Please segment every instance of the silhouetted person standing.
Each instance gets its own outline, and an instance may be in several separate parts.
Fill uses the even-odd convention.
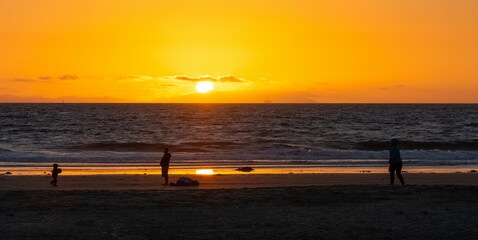
[[[400,155],[400,150],[398,146],[398,139],[392,139],[391,142],[391,146],[389,152],[390,157],[389,158],[389,163],[390,181],[390,185],[394,185],[394,176],[395,172],[400,181],[402,185],[406,185],[403,178],[401,174],[402,164],[401,156]]]
[[[59,167],[58,169],[58,164],[53,164],[53,170],[51,171],[52,173],[53,181],[50,182],[51,185],[55,187],[57,186],[57,180],[58,174],[62,172],[62,171]]]
[[[166,178],[165,179],[165,184],[162,185],[168,185],[168,173],[171,156],[171,155],[168,148],[165,148],[164,150],[164,154],[161,160],[160,164],[162,168],[162,177]]]

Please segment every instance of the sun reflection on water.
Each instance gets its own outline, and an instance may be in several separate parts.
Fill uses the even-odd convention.
[[[211,169],[198,169],[197,171],[196,169],[196,174],[201,175],[210,175],[214,174],[214,171]]]

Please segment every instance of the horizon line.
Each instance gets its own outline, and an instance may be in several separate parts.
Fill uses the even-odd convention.
[[[405,103],[389,102],[319,102],[311,103],[303,102],[305,103],[295,102],[289,102],[291,103],[283,102],[279,102],[275,103],[273,102],[269,103],[257,102],[242,102],[238,103],[230,102],[217,102],[219,103],[213,102],[0,102],[0,104],[262,104],[266,105],[275,104],[378,104],[429,104],[427,105],[436,104],[478,104],[478,102],[418,102]]]

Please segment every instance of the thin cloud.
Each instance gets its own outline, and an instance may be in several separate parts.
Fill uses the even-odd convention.
[[[216,81],[218,80],[209,76],[194,77],[182,76],[176,76],[173,78],[177,80],[190,81],[194,82],[201,81]]]
[[[157,86],[166,87],[175,87],[180,85],[168,82],[172,79],[174,79],[173,77],[169,77],[168,79],[161,78],[145,75],[129,75],[127,76],[121,76],[117,77],[121,82],[125,82],[135,84],[141,84],[141,86],[146,86],[153,87]]]
[[[174,76],[173,78],[177,80],[188,81],[194,82],[203,81],[222,82],[244,82],[244,80],[240,78],[236,78],[235,76],[231,75],[222,76],[214,77],[208,75],[196,77],[191,77],[184,75],[182,76]]]
[[[17,90],[4,87],[0,87],[0,91],[5,92],[19,92]]]
[[[50,82],[52,81],[52,77],[48,76],[41,76],[36,79],[24,78],[15,78],[10,80],[10,81],[15,82]]]
[[[50,82],[54,80],[55,78],[51,76],[40,76],[35,79],[27,78],[15,78],[10,80],[10,81],[15,82]],[[64,75],[62,75],[57,77],[56,79],[61,80],[73,80],[78,79],[80,78],[76,75],[68,74]]]
[[[220,82],[244,82],[244,81],[240,79],[233,76],[234,75],[229,75],[227,76],[223,76],[218,78]]]
[[[145,75],[130,75],[126,76],[121,76],[116,79],[118,79],[123,81],[127,81],[140,82],[156,80],[154,77]]]
[[[13,78],[15,79],[11,79],[10,81],[15,82],[35,82],[37,81],[33,79],[19,78]]]
[[[174,84],[162,83],[164,84],[159,84],[159,86],[170,87],[174,87],[179,85]]]
[[[402,84],[397,84],[399,85],[395,85],[390,87],[379,87],[373,88],[371,89],[379,90],[383,90],[383,91],[396,89],[403,88],[406,86]]]
[[[74,80],[80,78],[75,74],[67,74],[65,75],[59,76],[58,79],[63,80]]]

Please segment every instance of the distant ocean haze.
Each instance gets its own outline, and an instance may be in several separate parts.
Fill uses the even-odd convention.
[[[237,164],[263,160],[269,164],[330,164],[337,165],[386,163],[390,138],[399,138],[403,157],[409,164],[430,165],[465,165],[478,163],[478,105],[472,104],[240,104],[10,104],[0,104],[0,162],[16,162],[121,163],[154,162],[159,160],[165,147],[169,147],[173,155],[172,161],[194,164],[204,161],[220,164],[232,163]]]

